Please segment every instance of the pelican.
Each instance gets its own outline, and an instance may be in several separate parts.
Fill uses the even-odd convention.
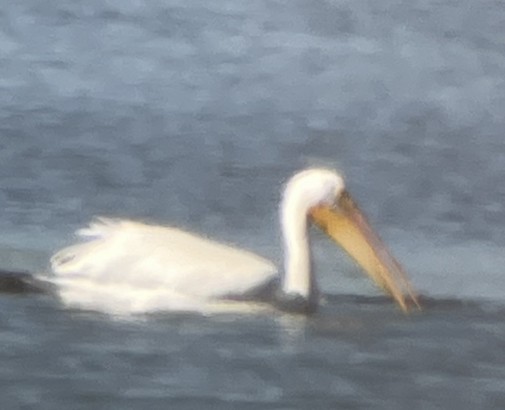
[[[308,313],[314,311],[318,304],[319,296],[312,267],[308,233],[309,224],[315,224],[338,243],[386,293],[390,294],[402,310],[407,311],[411,306],[418,305],[415,293],[401,267],[374,232],[346,189],[342,175],[332,170],[315,168],[303,170],[290,178],[284,187],[280,204],[280,226],[282,237],[284,260],[283,269],[279,269],[270,261],[253,253],[211,240],[207,238],[172,227],[152,225],[132,221],[100,218],[76,233],[88,240],[60,250],[50,258],[52,275],[45,279],[54,284],[60,299],[68,306],[114,313],[142,313],[160,311],[211,311],[217,307],[243,308],[256,299],[262,304],[267,301],[278,309]]]

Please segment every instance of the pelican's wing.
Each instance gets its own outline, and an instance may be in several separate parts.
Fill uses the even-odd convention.
[[[59,285],[61,297],[70,304],[103,310],[109,299],[114,299],[116,307],[122,310],[155,310],[169,308],[176,301],[187,303],[195,299],[214,299],[229,295],[240,295],[266,283],[276,275],[277,270],[271,262],[252,253],[225,245],[175,228],[156,226],[122,220],[98,219],[87,228],[77,232],[82,236],[90,237],[89,241],[62,249],[51,258],[54,281]]]

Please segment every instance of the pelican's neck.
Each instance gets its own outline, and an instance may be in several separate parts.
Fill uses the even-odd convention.
[[[302,296],[306,301],[310,298],[312,289],[311,266],[311,259],[308,236],[307,221],[308,207],[298,198],[294,198],[291,196],[285,196],[281,204],[281,225],[284,247],[284,274],[281,285],[284,294]]]

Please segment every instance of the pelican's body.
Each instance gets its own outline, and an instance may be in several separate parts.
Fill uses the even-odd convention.
[[[274,264],[258,255],[171,227],[156,226],[125,220],[99,219],[79,234],[94,237],[91,241],[66,248],[54,255],[51,261],[60,295],[65,302],[73,306],[117,312],[145,312],[161,310],[215,310],[219,307],[215,300],[236,298],[266,284],[278,274]]]
[[[52,257],[51,263],[53,274],[52,281],[56,284],[60,298],[69,306],[115,313],[150,312],[163,310],[208,311],[245,306],[237,300],[254,294],[273,283],[279,284],[278,294],[281,302],[300,301],[312,307],[316,302],[310,250],[307,235],[309,221],[313,221],[341,244],[364,268],[405,309],[405,290],[414,299],[397,263],[380,245],[345,190],[341,176],[332,170],[310,169],[297,174],[287,183],[283,193],[280,209],[280,218],[284,249],[284,266],[281,274],[272,262],[247,251],[228,246],[175,228],[149,225],[131,221],[107,219],[99,219],[78,233],[89,240],[63,249]]]

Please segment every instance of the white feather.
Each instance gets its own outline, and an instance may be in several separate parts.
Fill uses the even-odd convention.
[[[100,311],[124,313],[163,310],[184,310],[208,312],[249,309],[253,305],[223,300],[227,296],[242,295],[267,283],[278,275],[277,269],[270,261],[247,251],[225,245],[194,234],[170,227],[156,226],[125,220],[99,218],[76,233],[88,241],[62,249],[51,258],[53,278],[62,301],[69,306]],[[307,298],[310,291],[310,252],[306,238],[307,232],[307,214],[312,206],[333,201],[343,188],[342,178],[336,172],[320,169],[310,169],[296,174],[286,185],[281,206],[281,225],[285,250],[285,271],[281,283],[283,292],[295,293]]]
[[[55,275],[53,280],[58,285],[60,296],[67,304],[75,307],[113,311],[192,310],[195,302],[202,303],[231,294],[242,294],[266,282],[275,276],[277,270],[271,262],[252,253],[225,245],[175,228],[149,225],[138,222],[100,218],[93,222],[85,229],[78,231],[79,236],[92,237],[90,241],[64,248],[51,258],[52,269]]]

